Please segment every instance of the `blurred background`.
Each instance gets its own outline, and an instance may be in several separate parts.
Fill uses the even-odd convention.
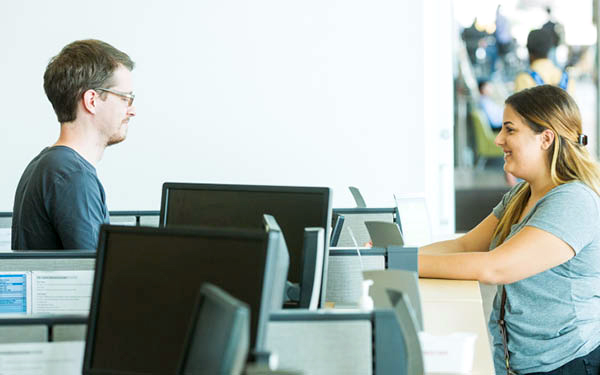
[[[566,80],[565,88],[575,99],[581,111],[584,133],[588,135],[588,148],[594,155],[598,155],[597,88],[597,41],[596,18],[598,0],[549,1],[535,0],[488,1],[484,0],[457,0],[453,2],[455,25],[454,61],[455,149],[456,230],[460,232],[472,228],[474,224],[487,215],[500,198],[515,182],[513,177],[503,172],[503,151],[492,143],[500,125],[504,100],[513,93],[526,87],[538,84],[534,76],[545,77],[544,83],[560,85],[560,80]],[[481,212],[473,212],[477,207],[481,207]]]

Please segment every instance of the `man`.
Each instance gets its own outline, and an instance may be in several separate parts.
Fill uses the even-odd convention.
[[[128,55],[100,40],[83,40],[71,43],[49,62],[44,75],[44,89],[60,123],[60,134],[56,143],[44,149],[27,166],[18,184],[15,196],[12,225],[12,249],[96,249],[100,224],[108,222],[108,213],[104,189],[96,174],[96,165],[100,160],[106,147],[123,141],[126,137],[129,119],[136,114],[133,104],[132,77],[133,62]]]
[[[553,62],[548,58],[548,54],[553,45],[553,37],[546,30],[533,30],[529,33],[527,41],[527,48],[529,53],[530,69],[517,75],[515,82],[515,92],[538,85],[547,84],[558,86],[566,90],[572,95],[574,89],[573,80],[570,80],[568,74],[555,66]]]

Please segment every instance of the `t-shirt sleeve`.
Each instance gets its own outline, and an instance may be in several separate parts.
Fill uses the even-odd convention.
[[[594,239],[599,225],[598,221],[599,213],[597,198],[594,193],[580,185],[573,184],[567,188],[552,192],[540,202],[538,206],[526,224],[527,226],[536,227],[554,235],[565,242],[577,253]]]
[[[55,183],[49,209],[52,221],[65,249],[97,249],[100,225],[104,223],[107,215],[105,200],[97,179],[90,172],[82,171],[65,176]]]

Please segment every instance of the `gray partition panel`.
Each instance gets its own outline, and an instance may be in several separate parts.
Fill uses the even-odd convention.
[[[330,252],[327,276],[327,284],[325,301],[334,303],[338,306],[356,306],[362,293],[362,272],[372,270],[384,270],[386,263],[384,251],[374,249],[361,251],[361,258],[358,257],[356,250],[338,250],[331,248]]]
[[[0,252],[10,251],[11,247],[11,229],[12,217],[6,217],[0,216]]]
[[[347,321],[331,322],[321,321],[319,322],[271,322],[268,327],[267,342],[267,348],[278,356],[281,369],[302,370],[305,374],[318,375],[349,375],[354,374],[359,375],[372,374],[372,338],[371,323],[367,321]]]
[[[17,325],[5,326],[0,324],[0,344],[34,342],[44,342],[48,341],[48,331],[46,325]]]
[[[157,227],[159,226],[159,221],[160,217],[157,215],[155,216],[141,216],[140,219],[140,225],[144,226]]]
[[[392,269],[404,270],[418,273],[418,247],[405,247],[391,246],[387,248],[387,268]]]
[[[388,321],[385,328],[385,333],[377,331],[377,334],[390,335],[390,331],[402,332],[396,337],[383,336],[391,341],[387,347],[391,346],[401,348],[395,350],[399,357],[403,356],[402,360],[396,364],[397,374],[402,375],[420,375],[424,374],[424,367],[423,354],[418,335],[417,323],[414,312],[407,297],[404,293],[393,290],[388,290],[388,295],[394,307],[395,319],[392,319],[386,316]],[[392,310],[383,310],[384,314],[386,312],[392,313]],[[398,342],[398,337],[402,339],[402,343]],[[388,361],[383,364],[388,365],[392,361]],[[383,318],[377,321],[381,321]]]
[[[279,368],[300,371],[307,375],[364,375],[373,374],[373,341],[372,314],[343,314],[316,312],[292,312],[288,315],[287,312],[272,314],[267,330],[267,349],[279,357]]]
[[[389,374],[400,375],[404,373],[406,366],[406,361],[405,344],[402,335],[398,334],[400,330],[398,321],[394,312],[390,310],[375,310],[374,313],[376,317],[375,332],[376,360],[375,366],[377,375],[385,375]]]
[[[364,273],[364,278],[373,280],[374,284],[370,288],[369,293],[373,299],[376,308],[390,308],[394,305],[388,296],[388,289],[396,290],[406,295],[410,304],[414,311],[418,330],[422,332],[423,328],[422,307],[418,282],[418,276],[416,272],[401,270],[388,270],[384,271],[368,271]]]
[[[0,272],[5,271],[52,271],[75,270],[95,270],[95,258],[87,258],[83,259],[79,258],[53,258],[49,259],[37,258],[14,258],[8,259],[0,256]]]
[[[87,315],[50,315],[46,314],[30,315],[12,315],[0,318],[0,343],[40,342],[55,341],[56,337],[55,333],[58,332],[59,341],[78,341],[85,340],[85,328],[88,319]]]
[[[87,325],[83,324],[64,325],[60,324],[53,327],[53,341],[57,342],[60,341],[86,341]]]
[[[96,252],[88,250],[65,250],[61,251],[12,251],[5,253],[0,253],[0,273],[5,272],[55,271],[94,271]],[[0,325],[6,325],[8,320],[12,319],[12,314],[0,314]],[[29,319],[34,318],[34,315],[23,315]],[[55,305],[61,307],[60,302],[53,301]],[[56,313],[53,317],[62,317],[62,314]],[[35,305],[32,301],[35,296],[32,296],[32,299],[27,302]],[[56,312],[61,309],[55,309]]]
[[[130,225],[134,226],[138,225],[154,227],[158,227],[160,211],[111,211],[109,214],[111,224]],[[0,212],[0,253],[10,252],[11,248],[11,234],[12,212]]]
[[[7,252],[11,250],[11,228],[6,228],[0,227],[0,252]]]
[[[110,216],[109,221],[110,225],[121,225],[132,226],[136,226],[137,222],[137,218],[134,216]]]
[[[288,310],[272,313],[268,329],[267,342],[269,349],[280,357],[281,369],[299,370],[306,374],[341,374],[416,375],[408,372],[409,367],[404,334],[396,311],[392,309],[370,311],[348,310],[293,311]],[[409,345],[420,345],[413,338]]]

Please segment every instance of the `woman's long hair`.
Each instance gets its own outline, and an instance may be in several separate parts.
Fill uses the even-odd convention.
[[[549,153],[551,183],[557,186],[569,182],[577,180],[585,184],[600,195],[600,168],[595,159],[579,141],[582,130],[581,118],[579,110],[576,104],[566,91],[555,86],[549,85],[542,85],[520,91],[512,95],[505,101],[505,105],[509,106],[519,114],[533,131],[538,134],[549,128],[554,134],[554,140]],[[508,205],[494,232],[495,246],[502,244],[510,232],[511,226],[517,222],[531,194],[529,183],[524,183],[515,194]]]

